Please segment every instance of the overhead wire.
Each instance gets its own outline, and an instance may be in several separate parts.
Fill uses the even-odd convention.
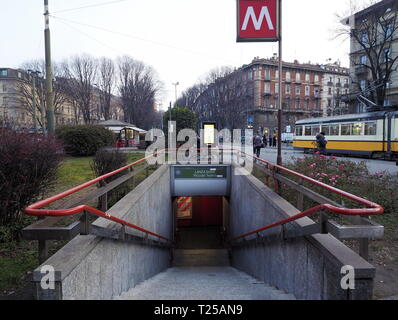
[[[165,47],[169,48],[174,50],[181,51],[194,55],[198,56],[206,56],[215,60],[226,62],[227,59],[224,57],[219,57],[202,52],[200,52],[184,48],[179,47],[165,43],[143,38],[129,34],[128,34],[113,30],[76,21],[57,16],[49,15],[53,18],[59,20],[63,20],[63,21],[91,28],[106,32],[112,34],[144,42],[150,43],[154,45]],[[228,63],[236,64],[231,59]]]
[[[122,53],[122,51],[115,48],[97,39],[83,31],[63,21],[58,21],[65,25],[74,30],[82,34],[88,38],[95,41],[104,46],[120,54]]]
[[[132,0],[115,0],[113,1],[105,2],[97,4],[90,5],[73,8],[65,9],[54,11],[54,13],[61,13],[74,11],[91,8],[105,6],[122,2],[130,1]]]

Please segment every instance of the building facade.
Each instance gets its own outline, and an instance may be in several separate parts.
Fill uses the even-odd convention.
[[[341,115],[349,113],[349,108],[348,104],[344,101],[342,101],[342,97],[349,94],[350,90],[350,82],[349,69],[340,66],[340,63],[337,62],[329,64],[323,65],[321,67],[324,71],[322,79],[321,100],[321,104],[324,117],[330,116]]]
[[[19,83],[29,83],[30,79],[29,75],[21,70],[17,70],[6,68],[0,68],[0,119],[10,120],[9,119],[22,124],[27,124],[30,118],[28,114],[28,111],[23,109],[18,102],[17,95],[17,88]]]
[[[307,118],[320,117],[335,112],[337,106],[342,106],[340,96],[343,90],[348,90],[348,69],[337,66],[325,66],[310,64],[302,64],[297,61],[291,63],[283,62],[282,87],[279,91],[278,58],[265,59],[255,58],[249,65],[245,65],[224,77],[218,79],[208,86],[207,90],[202,93],[195,103],[194,111],[198,114],[201,121],[217,121],[219,128],[251,128],[267,136],[273,135],[277,132],[278,124],[278,108],[279,94],[282,94],[283,115],[282,126],[284,132],[293,132],[296,121]],[[225,123],[227,118],[234,118]]]
[[[350,113],[360,113],[368,111],[374,111],[386,109],[398,109],[398,103],[398,1],[394,0],[383,0],[343,20],[342,23],[348,28],[350,35],[350,60],[351,94],[344,98],[350,106]]]
[[[17,127],[30,130],[34,128],[33,104],[36,103],[36,109],[37,129],[41,130],[45,129],[46,123],[45,115],[46,113],[46,102],[45,83],[44,79],[36,74],[35,75],[25,70],[8,68],[0,68],[0,120],[4,120],[11,123]],[[66,79],[56,79],[54,83],[55,92],[54,97],[55,120],[57,125],[68,125],[83,124],[83,117],[73,98],[67,94],[66,90],[61,90],[64,86]],[[97,123],[106,119],[101,116],[101,104],[99,90],[94,88],[92,100],[93,118],[93,123]],[[116,96],[111,96],[111,102],[110,115],[112,119],[118,120],[122,120],[124,116],[121,106],[120,98]],[[35,101],[32,100],[35,96]]]

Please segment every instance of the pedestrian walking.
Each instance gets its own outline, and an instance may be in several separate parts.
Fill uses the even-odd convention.
[[[277,145],[277,140],[276,133],[272,139],[272,143],[273,147],[276,147]]]

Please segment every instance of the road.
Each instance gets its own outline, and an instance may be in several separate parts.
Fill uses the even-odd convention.
[[[365,162],[367,166],[371,173],[377,173],[386,171],[390,173],[398,173],[398,167],[395,162],[389,161],[368,159],[364,158],[340,157],[337,159],[348,160],[359,163],[360,162]],[[290,147],[284,147],[282,151],[282,156],[283,164],[290,162],[294,158],[303,158],[309,155],[305,155],[302,151],[297,151]],[[276,163],[277,153],[277,148],[267,148],[265,149],[261,149],[261,153],[260,157],[273,163]]]

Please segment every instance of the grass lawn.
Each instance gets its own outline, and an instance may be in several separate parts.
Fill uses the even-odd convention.
[[[23,241],[16,243],[0,244],[0,299],[15,299],[32,298],[31,294],[32,289],[27,278],[28,274],[38,266],[37,241]],[[57,194],[79,185],[96,177],[91,168],[92,157],[77,157],[79,158],[66,157],[59,168],[58,172],[56,186],[47,194],[50,196]],[[58,241],[51,241],[49,251],[53,254],[66,243]],[[128,164],[144,157],[143,153],[129,154]],[[145,171],[136,178],[136,184],[145,179]],[[37,220],[33,217],[27,217],[25,222],[26,226]],[[79,192],[78,196],[97,187],[93,186]],[[53,204],[57,206],[62,205],[62,199]],[[71,195],[65,201],[67,201],[75,195]]]

